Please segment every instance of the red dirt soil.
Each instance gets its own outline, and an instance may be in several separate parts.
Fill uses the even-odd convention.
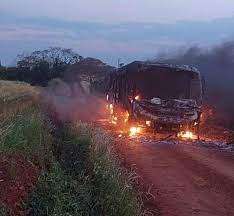
[[[209,216],[234,216],[234,208],[233,204],[234,196],[234,153],[222,151],[212,148],[206,148],[195,146],[185,143],[169,144],[161,142],[153,143],[145,143],[137,142],[133,139],[117,139],[116,147],[121,156],[126,164],[133,164],[137,169],[137,174],[141,176],[146,187],[150,188],[150,194],[155,198],[153,207],[152,199],[150,205],[154,208],[158,208],[161,216],[188,216],[192,215]]]
[[[25,215],[23,209],[22,203],[26,200],[27,196],[31,191],[37,180],[40,173],[40,169],[22,157],[18,156],[12,157],[2,157],[1,155],[0,162],[0,202],[9,210],[9,214],[13,216],[18,216]]]

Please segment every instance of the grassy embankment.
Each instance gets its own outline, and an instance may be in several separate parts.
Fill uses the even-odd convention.
[[[52,128],[50,123],[41,112],[35,100],[36,90],[28,86],[20,92],[18,88],[15,93],[9,93],[13,88],[17,89],[13,83],[11,88],[3,93],[0,87],[0,93],[5,96],[0,97],[1,102],[4,106],[0,113],[3,120],[0,126],[1,139],[0,140],[0,153],[5,159],[12,160],[20,155],[25,161],[40,170],[40,175],[36,184],[29,190],[30,194],[25,195],[24,200],[20,200],[20,202],[24,201],[24,210],[24,214],[31,215],[135,215],[140,215],[140,207],[131,184],[132,175],[124,171],[119,165],[112,152],[111,138],[102,131],[83,124],[63,126],[54,131],[55,136],[52,138],[50,133]],[[17,179],[17,166],[8,165],[8,170],[10,178],[3,181],[9,181],[14,184]],[[1,205],[5,207],[0,208],[0,215],[7,211],[13,214],[17,209],[11,208],[10,204],[0,197]],[[28,95],[30,91],[34,95],[30,98]],[[23,94],[27,95],[23,101]],[[16,96],[19,92],[21,96]]]
[[[26,108],[31,106],[37,102],[38,98],[39,92],[37,88],[33,87],[28,84],[20,82],[16,82],[6,81],[0,80],[0,116],[1,120],[2,120],[25,109]]]
[[[30,209],[30,215],[108,215],[140,215],[140,207],[132,187],[131,182],[132,175],[128,174],[121,169],[113,156],[110,143],[111,143],[110,137],[100,130],[90,128],[89,126],[80,123],[79,125],[60,128],[55,148],[55,154],[56,160],[51,167],[50,172],[45,175],[41,176],[36,189],[31,195],[29,199],[27,208]]]
[[[51,159],[52,153],[51,149],[52,141],[50,133],[49,123],[41,112],[38,103],[39,92],[37,88],[32,87],[27,84],[18,82],[0,81],[0,152],[0,215],[23,215],[23,210],[22,203],[27,196],[36,180],[41,170],[45,170]]]

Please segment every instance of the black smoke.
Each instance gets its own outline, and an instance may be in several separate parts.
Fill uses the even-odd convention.
[[[211,48],[203,48],[195,46],[188,49],[184,52],[175,54],[173,57],[165,57],[165,55],[161,55],[161,57],[157,58],[157,61],[168,63],[179,64],[184,64],[193,66],[200,70],[201,74],[205,81],[204,88],[205,86],[205,93],[204,102],[216,108],[219,118],[220,122],[224,124],[229,127],[234,127],[234,41],[229,41],[215,46]]]

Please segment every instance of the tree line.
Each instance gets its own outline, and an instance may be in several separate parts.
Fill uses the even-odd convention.
[[[54,78],[63,78],[66,69],[69,65],[77,63],[84,58],[78,54],[71,49],[67,49],[58,47],[51,47],[45,50],[35,51],[28,54],[24,53],[17,56],[17,62],[15,67],[0,67],[0,79],[13,80],[17,80],[27,82],[33,85],[37,85],[46,86],[49,81]]]

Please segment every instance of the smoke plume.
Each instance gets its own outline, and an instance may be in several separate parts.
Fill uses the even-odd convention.
[[[219,120],[229,127],[234,125],[234,41],[229,41],[216,46],[211,48],[207,48],[207,49],[195,46],[188,49],[181,54],[177,54],[172,57],[166,57],[163,55],[156,60],[167,63],[181,64],[185,64],[193,66],[200,70],[201,74],[205,81],[204,86],[205,91],[204,102],[216,108],[218,115]]]

